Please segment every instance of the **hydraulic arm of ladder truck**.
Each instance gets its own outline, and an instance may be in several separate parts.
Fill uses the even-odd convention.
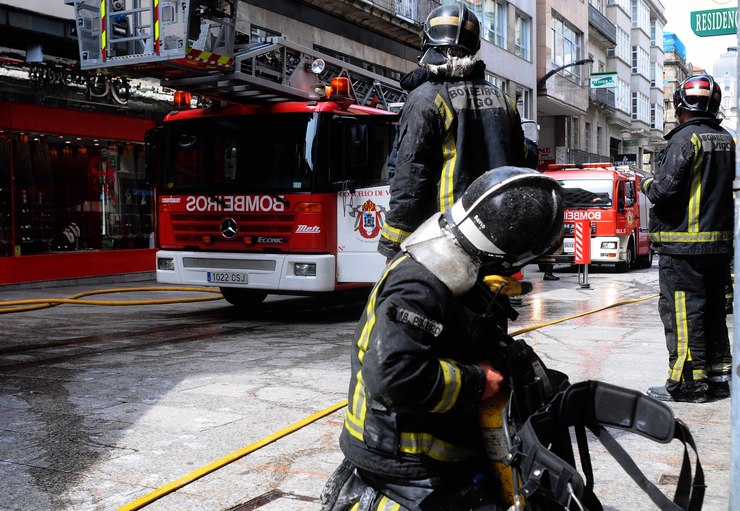
[[[163,86],[220,101],[241,104],[321,99],[332,79],[345,76],[350,82],[349,96],[358,104],[388,110],[404,102],[406,94],[397,82],[279,37],[267,41],[242,45],[235,44],[238,0],[64,0],[74,6],[77,23],[81,69],[114,70],[121,74],[159,78]]]

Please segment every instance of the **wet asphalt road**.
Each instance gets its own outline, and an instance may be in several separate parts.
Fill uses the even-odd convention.
[[[115,510],[213,462],[344,400],[349,377],[349,343],[364,301],[358,294],[328,298],[270,297],[263,307],[241,312],[222,300],[181,304],[128,306],[62,305],[42,310],[0,315],[0,479],[3,489],[0,510]],[[545,282],[535,266],[525,268],[525,278],[536,286],[518,309],[521,318],[511,324],[511,331],[630,299],[648,297],[645,301],[613,308],[522,334],[550,367],[568,373],[572,382],[593,378],[640,390],[663,382],[667,371],[662,327],[656,309],[657,267],[623,274],[593,268],[589,274],[590,289],[580,288],[577,273],[559,270],[560,282]],[[342,458],[337,446],[343,411],[339,410],[143,507],[147,511],[248,510],[319,511],[317,499],[324,482]],[[698,445],[708,484],[704,510],[728,509],[730,421],[730,399],[701,404],[675,404],[675,414],[690,426]],[[607,509],[651,510],[656,508],[592,438],[597,493]],[[671,496],[683,453],[678,443],[662,445],[619,432],[615,434],[648,477]],[[0,288],[0,300],[60,297],[102,288],[155,287],[154,281],[121,284],[90,284],[42,289]],[[192,292],[135,291],[90,298],[105,300],[139,300],[207,296]]]

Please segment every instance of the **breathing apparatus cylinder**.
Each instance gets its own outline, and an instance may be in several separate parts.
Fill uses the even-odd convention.
[[[509,451],[503,428],[504,413],[511,391],[507,388],[503,388],[492,397],[482,402],[480,408],[480,421],[486,454],[494,477],[499,481],[499,491],[503,503],[510,507],[515,503],[512,469],[503,462]]]

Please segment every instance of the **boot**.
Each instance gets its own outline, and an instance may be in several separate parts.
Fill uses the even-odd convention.
[[[650,387],[647,392],[647,395],[661,401],[672,402],[703,403],[707,401],[708,385],[704,382],[691,382],[691,384],[682,383],[676,390],[669,391],[663,386]]]

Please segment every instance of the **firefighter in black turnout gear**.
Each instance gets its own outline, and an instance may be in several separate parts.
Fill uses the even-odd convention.
[[[503,383],[499,339],[505,338],[508,310],[499,307],[490,289],[482,284],[483,275],[508,275],[561,243],[563,220],[562,191],[557,181],[533,170],[514,167],[502,167],[485,173],[471,184],[463,196],[445,213],[435,213],[402,243],[402,251],[390,262],[370,295],[352,344],[351,375],[346,414],[339,444],[346,458],[328,482],[322,494],[323,511],[367,510],[502,510],[486,461],[479,419],[480,402],[496,394]]]
[[[642,181],[641,188],[653,204],[650,219],[650,238],[654,250],[660,254],[659,269],[660,296],[659,311],[664,327],[669,359],[669,373],[665,387],[650,387],[648,395],[667,401],[704,402],[708,396],[727,397],[730,393],[731,357],[725,310],[725,289],[733,248],[733,194],[732,185],[735,173],[735,144],[731,135],[721,127],[716,117],[721,101],[721,89],[710,75],[705,74],[690,77],[680,84],[674,95],[674,104],[680,125],[666,135],[667,146],[658,160],[654,175]]]
[[[389,258],[397,254],[401,242],[428,217],[436,211],[446,212],[473,180],[490,169],[507,165],[536,166],[536,145],[525,143],[520,116],[514,102],[499,89],[485,80],[485,63],[474,57],[480,46],[480,25],[475,15],[460,2],[435,8],[428,16],[422,27],[420,67],[401,80],[401,85],[410,92],[402,110],[394,150],[395,171],[390,184],[390,207],[385,219],[378,248],[379,252]]]

